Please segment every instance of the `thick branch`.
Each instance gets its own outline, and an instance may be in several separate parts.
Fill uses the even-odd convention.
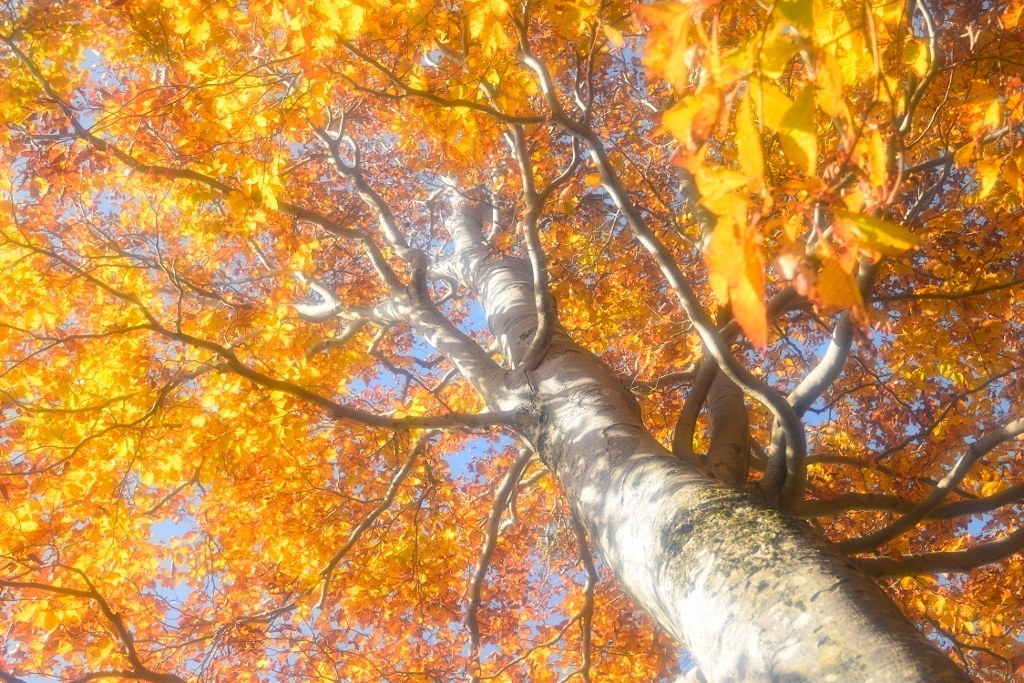
[[[709,358],[705,358],[701,362],[697,377],[694,381],[684,403],[676,423],[672,445],[672,451],[678,457],[696,467],[701,465],[700,460],[693,450],[693,439],[697,420],[717,373],[717,365]]]
[[[813,517],[831,517],[847,512],[869,510],[908,513],[917,506],[914,502],[894,495],[873,493],[847,493],[828,500],[802,501],[792,511],[795,515],[808,518]],[[941,520],[970,515],[985,514],[1003,506],[1018,503],[1024,500],[1024,484],[1017,484],[990,496],[955,501],[941,504],[925,516],[924,520]]]
[[[746,482],[749,473],[750,445],[749,422],[742,392],[737,385],[720,372],[716,372],[711,387],[708,399],[708,413],[710,421],[710,443],[706,458],[708,471],[719,480],[736,485]]]
[[[841,373],[852,347],[855,326],[848,311],[844,311],[840,316],[827,349],[821,360],[790,394],[788,400],[798,415],[803,415],[817,399],[835,380]]]
[[[857,567],[865,573],[876,578],[921,575],[930,575],[954,572],[966,572],[981,566],[994,563],[1007,558],[1024,550],[1024,529],[1020,529],[999,540],[981,544],[966,550],[947,552],[939,552],[905,556],[899,559],[885,557],[857,559],[853,560]]]
[[[419,251],[411,248],[399,229],[396,218],[390,208],[380,195],[370,186],[362,175],[356,142],[344,132],[342,122],[342,129],[335,135],[326,130],[313,127],[314,131],[327,148],[331,159],[331,163],[338,173],[352,182],[361,200],[376,214],[384,235],[404,260],[411,262]],[[342,140],[348,141],[355,151],[353,163],[349,166],[341,157],[339,145]]]

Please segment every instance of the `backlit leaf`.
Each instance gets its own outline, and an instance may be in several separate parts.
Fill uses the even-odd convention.
[[[869,248],[882,254],[896,255],[918,246],[921,242],[920,238],[915,235],[905,228],[891,222],[851,212],[836,210],[835,214],[838,219],[846,222],[861,243]]]
[[[1002,159],[998,157],[987,157],[978,161],[976,165],[979,188],[979,197],[984,198],[991,194],[999,178],[1002,165]]]
[[[815,175],[817,160],[817,138],[814,121],[814,97],[813,88],[807,86],[798,96],[796,100],[783,115],[779,129],[783,149],[789,159],[807,176]]]

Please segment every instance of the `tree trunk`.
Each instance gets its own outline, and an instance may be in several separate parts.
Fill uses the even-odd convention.
[[[517,429],[553,471],[605,561],[638,604],[689,650],[706,681],[964,681],[968,678],[919,632],[873,582],[859,573],[845,557],[803,523],[788,518],[744,492],[706,476],[672,455],[645,430],[634,397],[598,358],[574,344],[558,324],[547,353],[535,372],[512,369],[498,386],[473,378],[494,409],[520,411]],[[479,219],[464,211],[449,226],[457,246],[453,269],[464,284],[479,295],[491,330],[502,346],[506,361],[512,365],[526,353],[538,324],[529,266],[518,259],[492,260],[482,242]]]

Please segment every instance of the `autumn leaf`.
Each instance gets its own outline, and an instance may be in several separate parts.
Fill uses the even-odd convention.
[[[756,228],[736,221],[729,215],[720,217],[705,251],[704,257],[708,267],[710,283],[721,304],[731,303],[733,314],[755,347],[765,349],[768,335],[764,289],[764,263],[760,248],[760,236]]]
[[[863,309],[864,303],[855,279],[852,275],[845,270],[840,262],[834,259],[826,258],[817,276],[816,287],[816,296],[823,310],[828,311],[847,309]]]
[[[740,164],[753,190],[761,189],[764,179],[764,158],[762,147],[761,137],[754,121],[750,100],[744,97],[738,105],[735,124],[736,130],[736,140],[739,152]]]
[[[879,253],[889,255],[898,255],[921,244],[921,239],[903,227],[887,221],[863,215],[840,210],[834,210],[836,218],[848,226],[855,237],[864,247]]]
[[[621,48],[626,43],[622,34],[616,27],[606,24],[602,25],[602,30],[609,41],[614,47]]]
[[[979,186],[979,198],[983,199],[991,194],[999,178],[1002,167],[1002,159],[995,157],[988,157],[978,161],[976,167]]]
[[[813,33],[814,25],[813,4],[812,0],[778,0],[774,8],[784,20],[805,34]]]
[[[777,128],[783,149],[789,159],[807,176],[815,176],[818,158],[817,149],[817,138],[814,121],[814,98],[813,87],[804,88],[796,99],[783,114]]]
[[[680,2],[657,2],[649,4],[634,5],[633,11],[638,21],[648,27],[643,63],[650,72],[664,78],[680,92],[686,89],[689,84],[689,73],[685,66],[694,6]]]

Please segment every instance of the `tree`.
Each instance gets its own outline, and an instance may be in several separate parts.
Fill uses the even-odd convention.
[[[6,649],[0,653],[0,680],[571,680],[671,680],[681,646],[697,680],[920,680],[1012,680],[1022,665],[1024,451],[1022,175],[1022,2],[814,0],[666,2],[632,8],[616,0],[509,4],[503,0],[398,4],[365,0],[115,0],[71,3],[9,0],[0,5],[0,190],[0,441],[8,455],[0,468],[0,592]]]

